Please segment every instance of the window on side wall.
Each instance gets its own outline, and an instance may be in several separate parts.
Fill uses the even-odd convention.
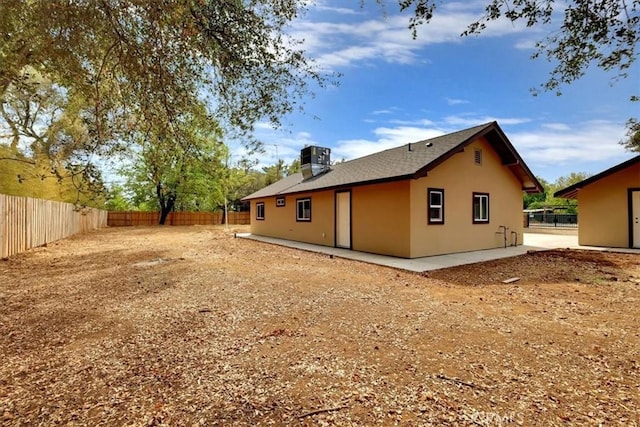
[[[260,203],[256,203],[256,219],[259,220],[264,220],[265,216],[265,206],[264,202],[258,202]]]
[[[473,192],[473,223],[489,223],[489,193],[479,193]]]
[[[303,199],[296,199],[297,206],[296,213],[296,221],[311,221],[311,198],[305,198]]]
[[[435,188],[428,188],[427,194],[428,198],[428,224],[444,224],[444,190]]]

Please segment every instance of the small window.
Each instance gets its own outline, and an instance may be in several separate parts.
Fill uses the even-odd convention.
[[[474,158],[475,164],[480,165],[482,164],[482,150],[480,149],[475,149],[474,152]]]
[[[311,221],[311,200],[309,197],[304,199],[297,199],[296,220],[299,221]]]
[[[286,203],[286,201],[285,197],[277,197],[276,200],[276,207],[284,207]]]
[[[444,224],[444,190],[442,189],[428,188],[428,224]]]
[[[485,193],[473,193],[473,223],[489,223],[489,194]]]
[[[256,219],[259,220],[264,220],[265,216],[265,206],[264,202],[259,202],[261,203],[256,203]]]

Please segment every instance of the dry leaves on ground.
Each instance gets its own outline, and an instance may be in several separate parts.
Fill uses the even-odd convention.
[[[638,327],[640,284],[639,255],[575,251],[551,251],[438,271],[422,275],[235,238],[232,231],[214,227],[113,228],[69,239],[0,262],[0,421],[5,425],[230,425],[395,425],[640,425],[640,333]],[[515,284],[500,283],[509,277],[521,277]]]

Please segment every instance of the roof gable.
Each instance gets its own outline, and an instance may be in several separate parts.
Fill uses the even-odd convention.
[[[301,173],[291,175],[244,198],[244,200],[280,195],[296,193],[406,179],[413,179],[427,176],[428,172],[479,138],[484,137],[501,158],[503,165],[507,166],[522,183],[523,190],[529,192],[539,192],[543,188],[521,159],[496,122],[492,122],[456,132],[386,150],[332,166],[328,172],[303,181]]]
[[[640,163],[640,155],[638,155],[626,161],[612,167],[602,172],[554,193],[554,197],[558,197],[570,199],[576,198],[578,191],[588,185],[598,181],[615,173],[633,166],[638,163]],[[640,177],[637,178],[640,184]]]

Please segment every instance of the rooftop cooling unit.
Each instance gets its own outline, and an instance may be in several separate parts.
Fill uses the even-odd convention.
[[[329,170],[330,162],[330,153],[332,151],[328,148],[313,146],[302,148],[301,153],[301,170],[303,177],[305,180],[323,173]]]

